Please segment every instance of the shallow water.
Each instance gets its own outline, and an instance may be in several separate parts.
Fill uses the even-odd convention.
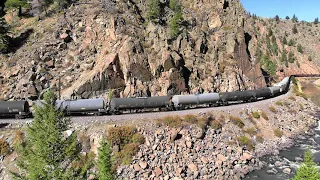
[[[318,122],[318,126],[315,130],[316,134],[313,136],[305,136],[306,139],[297,139],[295,145],[291,148],[287,150],[281,151],[278,156],[266,156],[261,159],[267,163],[267,165],[260,170],[254,171],[244,178],[248,180],[288,180],[292,178],[300,164],[301,163],[296,161],[296,157],[302,158],[305,151],[310,147],[313,156],[316,163],[320,164],[320,122]],[[289,175],[282,172],[284,168],[290,168],[291,172]],[[276,161],[284,162],[281,166],[277,167],[274,165]],[[266,171],[274,169],[278,172],[275,174],[271,174]]]

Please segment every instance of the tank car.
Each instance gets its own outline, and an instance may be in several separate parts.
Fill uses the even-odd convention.
[[[271,90],[268,88],[263,88],[255,90],[254,89],[256,96],[257,99],[261,99],[270,98],[272,95]]]
[[[253,90],[247,90],[243,91],[227,92],[225,92],[219,93],[220,99],[220,104],[224,105],[228,105],[231,102],[236,102],[243,101],[241,102],[251,101],[255,101],[256,99],[256,92]]]
[[[16,118],[26,118],[31,116],[31,115],[28,102],[26,101],[0,101],[0,116],[8,117],[13,116]]]
[[[172,98],[172,102],[176,110],[177,109],[181,109],[187,106],[190,106],[199,104],[199,99],[198,95],[194,95],[192,94],[190,95],[174,95]]]
[[[126,98],[112,98],[112,99],[109,105],[109,109],[111,113],[119,114],[123,111],[125,110],[140,109],[160,108],[170,109],[171,107],[171,97],[169,96],[155,96],[153,97],[146,97]]]
[[[101,115],[106,113],[107,112],[105,108],[105,102],[103,98],[97,98],[93,99],[86,99],[66,100],[57,100],[56,103],[56,107],[61,109],[64,113],[68,114],[85,113],[93,113],[96,115]]]
[[[276,96],[280,94],[281,94],[282,90],[283,89],[278,86],[271,86],[273,87],[268,87],[270,90],[272,96]]]

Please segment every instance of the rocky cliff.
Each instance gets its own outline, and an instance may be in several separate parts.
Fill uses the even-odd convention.
[[[96,1],[84,2],[73,4],[63,13],[55,13],[38,21],[34,17],[18,19],[9,12],[6,16],[6,20],[13,26],[14,30],[12,35],[18,42],[16,47],[11,53],[0,55],[0,98],[5,100],[26,98],[35,99],[39,97],[45,89],[50,88],[58,89],[60,80],[63,98],[70,98],[71,94],[75,94],[80,98],[86,98],[103,94],[112,89],[116,89],[116,95],[126,97],[205,92],[232,91],[262,87],[266,85],[266,78],[270,73],[263,70],[265,63],[261,64],[257,56],[257,47],[261,47],[262,52],[268,51],[264,37],[272,23],[262,23],[263,19],[256,19],[246,13],[239,0],[225,0],[181,1],[183,19],[179,24],[179,36],[171,38],[169,24],[174,12],[170,8],[168,0],[161,0],[160,5],[163,12],[161,18],[154,22],[146,20],[146,13],[148,9],[147,1],[138,1],[106,0],[100,2]],[[279,76],[285,75],[280,63],[277,70]],[[307,61],[309,65],[307,69],[313,66],[313,72],[319,72],[311,61]],[[298,71],[290,64],[288,73]],[[279,22],[276,26],[276,31],[280,31],[281,28]],[[273,61],[277,61],[278,56],[272,55]],[[280,33],[276,37],[277,43],[282,35]],[[310,49],[313,53],[316,54],[315,49]],[[306,62],[300,65],[307,66]],[[308,57],[304,55],[301,59]]]

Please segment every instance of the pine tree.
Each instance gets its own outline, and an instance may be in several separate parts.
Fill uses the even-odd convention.
[[[285,19],[288,20],[291,18],[288,16],[286,16]]]
[[[154,22],[156,22],[160,17],[161,10],[160,7],[160,1],[158,0],[148,0],[147,13],[146,15],[148,20]]]
[[[280,18],[277,14],[275,17],[276,22],[278,23],[280,20]]]
[[[282,44],[285,45],[288,43],[286,37],[284,36],[282,40]]]
[[[319,22],[319,18],[315,18],[314,23],[314,24],[318,24]]]
[[[292,29],[293,33],[296,34],[298,33],[297,27],[295,23]]]
[[[319,180],[320,178],[320,174],[316,166],[318,165],[313,161],[313,159],[312,154],[309,148],[305,153],[304,156],[304,163],[300,167],[297,172],[293,179],[291,180]]]
[[[79,147],[77,143],[76,135],[73,131],[68,137],[66,134],[66,130],[70,129],[71,122],[70,118],[64,118],[62,112],[55,108],[55,101],[56,99],[53,91],[47,91],[44,96],[44,103],[40,106],[35,107],[35,116],[32,124],[27,127],[27,136],[17,150],[19,154],[18,165],[23,171],[18,173],[13,173],[14,177],[25,179],[73,179],[77,175],[72,169],[70,165],[79,157]]]
[[[7,34],[8,30],[8,26],[4,18],[0,16],[0,53],[4,53],[8,51],[8,46],[10,41],[10,37]]]
[[[303,53],[303,49],[301,44],[298,44],[297,49],[298,52]]]
[[[298,22],[298,17],[294,14],[291,20],[292,20],[293,23]]]
[[[112,180],[114,179],[114,175],[112,169],[111,151],[110,148],[109,144],[104,140],[101,142],[101,146],[98,150],[98,160],[97,165],[99,170],[99,174],[98,176],[99,180]]]
[[[17,8],[18,10],[18,16],[21,17],[22,15],[22,7],[26,5],[27,4],[25,0],[7,0],[5,4],[6,7],[11,8]]]
[[[169,5],[170,9],[174,11],[174,15],[172,19],[170,20],[169,24],[170,28],[170,32],[171,38],[176,38],[179,34],[179,29],[180,25],[179,24],[183,18],[182,17],[182,8],[178,1],[176,0],[170,0],[170,4]]]

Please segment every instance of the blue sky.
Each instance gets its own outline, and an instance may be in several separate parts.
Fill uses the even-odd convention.
[[[240,0],[246,10],[253,14],[253,13],[263,17],[273,17],[278,14],[280,18],[284,19],[287,15],[291,18],[295,13],[299,21],[303,20],[311,22],[317,17],[319,17],[320,19],[320,0],[265,0]]]

